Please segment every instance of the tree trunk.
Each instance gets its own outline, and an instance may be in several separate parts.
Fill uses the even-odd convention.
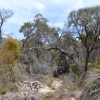
[[[86,58],[85,61],[86,59],[85,64],[84,71],[82,72],[79,83],[79,86],[82,86],[83,83],[87,73],[88,68],[88,64],[90,53],[87,52],[86,54]]]

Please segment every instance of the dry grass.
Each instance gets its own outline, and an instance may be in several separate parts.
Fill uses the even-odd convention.
[[[100,71],[99,73],[95,73],[89,77],[87,78],[86,82],[86,86],[84,87],[86,87],[82,96],[82,100],[100,100]]]

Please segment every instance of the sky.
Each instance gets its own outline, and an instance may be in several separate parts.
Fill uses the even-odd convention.
[[[19,33],[19,30],[23,24],[24,23],[30,21],[32,21],[33,20],[35,15],[40,13],[41,14],[46,18],[49,20],[49,25],[57,27],[63,28],[65,22],[66,22],[68,14],[73,10],[77,10],[81,8],[88,7],[90,7],[100,5],[100,0],[0,0],[0,10],[3,9],[9,9],[13,11],[14,13],[14,15],[9,19],[7,21],[3,26],[3,28],[4,36],[8,36],[9,35],[13,37],[18,39],[22,39],[24,37],[22,33]]]

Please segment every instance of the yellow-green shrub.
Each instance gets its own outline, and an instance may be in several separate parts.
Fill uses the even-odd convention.
[[[8,91],[8,89],[7,88],[3,88],[2,90],[1,88],[1,95],[3,95],[7,93]]]
[[[0,53],[1,57],[0,57],[3,63],[8,64],[8,65],[13,63],[14,61],[19,59],[20,55],[20,45],[18,41],[17,40],[10,37],[9,37],[3,42],[2,46],[1,55]]]

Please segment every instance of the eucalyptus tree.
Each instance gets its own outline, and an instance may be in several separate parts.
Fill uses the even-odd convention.
[[[8,19],[14,15],[13,11],[11,10],[1,9],[0,12],[0,43],[2,40],[2,35],[3,31],[2,33],[3,29],[2,28],[4,24],[7,20]]]
[[[88,64],[90,55],[92,52],[93,51],[98,48],[100,47],[99,43],[100,43],[99,39],[100,37],[100,6],[94,6],[96,7],[92,7],[80,9],[75,11],[75,10],[71,12],[70,13],[68,17],[68,27],[71,28],[69,29],[74,31],[70,31],[74,33],[74,36],[80,37],[79,38],[79,39],[85,48],[85,53],[86,51],[85,58],[85,64],[84,71],[86,72],[88,69]]]
[[[29,58],[25,60],[27,61],[26,62],[31,65],[28,65],[31,67],[27,68],[31,71],[28,71],[32,73],[32,69],[34,69],[36,73],[38,73],[45,72],[45,73],[49,71],[46,71],[52,68],[50,67],[49,67],[51,59],[51,57],[50,52],[46,52],[50,50],[44,49],[48,47],[49,47],[55,43],[57,35],[58,35],[57,33],[57,29],[53,27],[50,27],[48,24],[48,20],[41,15],[42,14],[38,14],[36,15],[35,15],[33,20],[25,23],[22,25],[19,31],[24,34],[24,39],[22,41],[22,51],[21,49],[22,53],[22,61],[24,57],[25,58]],[[32,67],[37,66],[34,68]],[[42,70],[43,68],[43,72]],[[33,65],[35,66],[32,66]]]
[[[24,23],[23,27],[22,25],[19,31],[24,34],[24,38],[25,37],[22,41],[23,42],[22,45],[22,51],[25,53],[33,51],[36,52],[38,58],[40,53],[38,52],[42,51],[43,48],[47,45],[53,44],[55,41],[56,35],[57,33],[56,28],[53,27],[53,28],[48,25],[48,20],[41,15],[42,14],[38,14],[34,16],[34,20],[29,22]]]

